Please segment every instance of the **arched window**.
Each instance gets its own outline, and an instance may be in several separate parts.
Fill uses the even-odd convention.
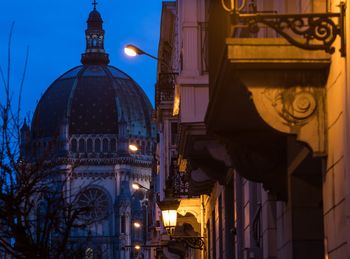
[[[77,152],[77,140],[76,139],[72,139],[71,142],[71,151],[73,152]]]
[[[124,215],[122,216],[121,217],[120,225],[121,224],[120,232],[124,234],[125,232],[126,234],[126,218]]]
[[[150,145],[151,145],[149,140],[148,142],[147,140],[146,145],[146,154],[149,154],[147,155],[151,154]]]
[[[141,152],[143,148],[140,140],[136,140],[137,147],[138,147],[140,151],[138,152]]]
[[[92,139],[89,138],[87,141],[87,152],[89,153],[93,152],[93,144]]]
[[[141,153],[144,154],[146,153],[146,142],[144,141],[142,141],[142,142],[141,146],[142,144],[141,149]]]
[[[85,140],[84,139],[80,139],[79,142],[79,152],[81,153],[85,152],[86,148],[85,147]]]
[[[103,139],[103,152],[106,153],[108,152],[108,140],[107,139]]]
[[[97,47],[97,39],[95,38],[93,38],[92,43],[93,47]]]
[[[110,144],[110,151],[112,152],[116,152],[116,139],[112,138],[114,139],[111,139]]]
[[[98,139],[96,139],[95,142],[95,152],[97,153],[101,152],[101,141]]]

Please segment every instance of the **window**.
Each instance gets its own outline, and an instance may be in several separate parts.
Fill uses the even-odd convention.
[[[92,47],[97,47],[97,40],[94,36],[92,44],[94,46]]]
[[[97,153],[101,152],[101,141],[98,139],[96,139],[95,142],[95,152]]]
[[[146,152],[147,154],[151,154],[151,142],[149,141],[147,141],[147,145]]]
[[[77,152],[77,140],[76,139],[72,139],[71,144],[71,151],[73,152]]]
[[[121,223],[121,227],[120,230],[121,228],[121,233],[125,234],[126,232],[126,218],[123,214],[123,216],[121,216],[121,221],[120,225]]]
[[[79,152],[81,153],[85,152],[85,140],[84,139],[80,139],[79,142]]]
[[[174,145],[175,145],[177,141],[178,129],[178,124],[176,122],[172,122],[171,125],[171,144]]]
[[[146,154],[146,142],[144,141],[142,141],[141,152],[142,154]]]
[[[88,139],[87,142],[87,152],[90,153],[93,151],[93,144],[92,139]]]
[[[107,139],[103,139],[103,152],[106,153],[108,152],[108,140]]]
[[[114,139],[113,138],[110,142],[110,151],[112,152],[116,152],[116,140]]]

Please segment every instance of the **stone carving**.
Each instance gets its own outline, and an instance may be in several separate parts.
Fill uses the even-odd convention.
[[[78,198],[78,203],[81,208],[89,208],[85,214],[84,217],[89,220],[96,220],[103,219],[107,217],[109,208],[110,206],[108,198],[104,191],[101,190],[97,188],[90,188],[82,192]]]
[[[263,90],[263,94],[266,98],[270,100],[272,106],[281,117],[286,121],[286,125],[292,124],[300,126],[306,124],[308,120],[314,113],[317,107],[317,102],[313,93],[313,89],[307,88],[309,89],[302,88],[292,87],[294,88],[282,89],[270,89],[268,88]]]
[[[248,87],[252,95],[255,106],[260,115],[266,123],[277,130],[285,133],[296,134],[298,140],[302,141],[308,144],[313,151],[315,155],[325,155],[326,151],[325,142],[325,89],[320,87],[295,86],[291,87],[270,87],[266,88],[254,87]]]

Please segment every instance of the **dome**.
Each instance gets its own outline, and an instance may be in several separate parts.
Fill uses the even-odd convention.
[[[42,97],[38,104],[33,118],[32,127],[32,133],[34,138],[43,137],[51,137],[58,136],[60,127],[64,122],[68,123],[69,135],[76,134],[118,134],[118,123],[122,115],[128,123],[128,132],[129,136],[152,137],[152,126],[151,119],[152,107],[147,97],[143,91],[133,79],[123,72],[113,66],[105,65],[91,65],[78,66],[61,75],[47,90]]]
[[[109,65],[109,58],[104,48],[104,31],[102,27],[103,21],[99,12],[94,8],[89,15],[85,32],[86,44],[86,49],[81,58],[81,65],[69,70],[52,83],[41,98],[36,108],[32,122],[32,138],[37,139],[44,139],[62,136],[62,127],[66,135],[107,134],[119,135],[125,139],[129,138],[142,140],[154,137],[151,119],[152,107],[150,102],[142,89],[130,76],[118,69]]]

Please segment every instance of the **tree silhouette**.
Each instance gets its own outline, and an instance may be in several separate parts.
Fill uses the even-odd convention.
[[[0,66],[0,75],[5,94],[4,98],[0,97],[0,253],[19,258],[78,258],[82,253],[82,244],[76,243],[73,248],[70,244],[71,233],[75,229],[86,229],[95,220],[85,216],[94,208],[89,204],[82,205],[78,201],[80,189],[72,190],[67,188],[73,172],[79,162],[70,163],[63,168],[54,155],[55,147],[59,144],[58,137],[53,139],[53,144],[45,147],[40,147],[40,152],[28,140],[30,132],[26,120],[21,117],[21,100],[29,54],[28,47],[24,65],[24,69],[18,90],[17,103],[11,83],[11,43],[14,26],[12,23],[9,35],[7,65],[6,74]]]

